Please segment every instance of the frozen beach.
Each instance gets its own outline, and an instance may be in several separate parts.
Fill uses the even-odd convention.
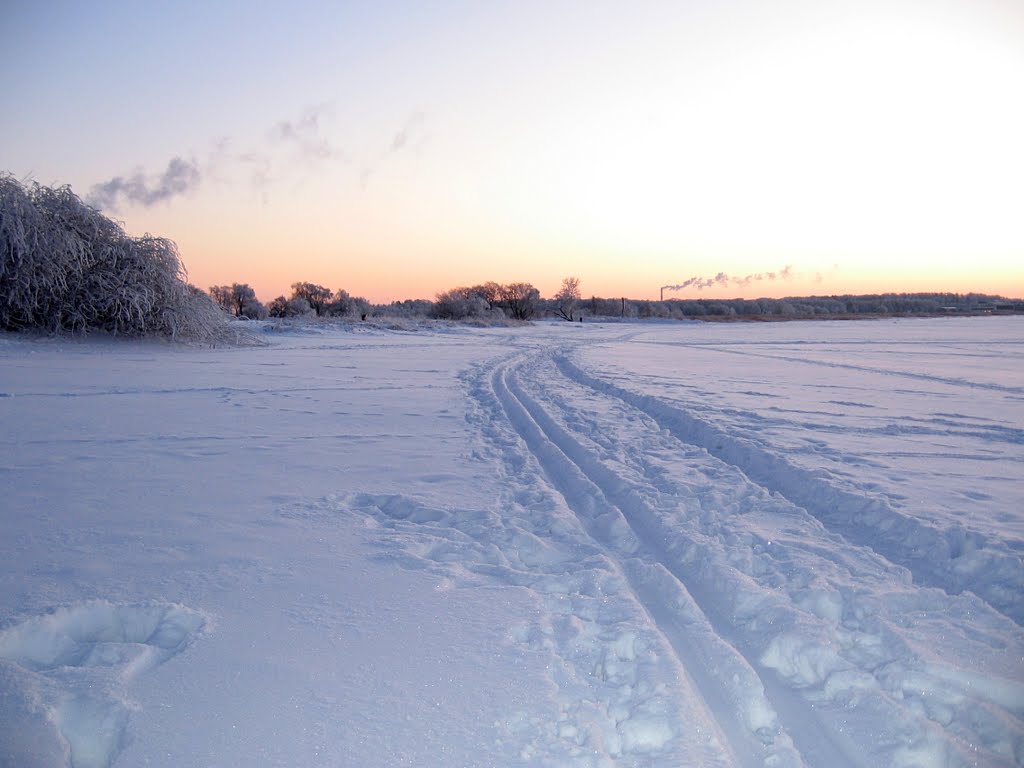
[[[265,346],[215,350],[133,340],[0,338],[0,766],[67,766],[807,766],[815,768],[1014,766],[1024,756],[1024,317],[986,317],[752,324],[544,322],[510,329],[427,324],[396,330],[370,323],[259,331]]]

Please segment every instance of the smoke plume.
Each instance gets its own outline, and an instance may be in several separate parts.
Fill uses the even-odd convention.
[[[423,112],[415,112],[398,131],[393,138],[391,146],[391,151],[396,152],[404,148],[410,141],[420,131],[425,119]]]
[[[203,177],[195,160],[186,160],[180,157],[171,158],[165,171],[158,176],[147,176],[139,171],[129,177],[117,176],[107,181],[94,185],[86,197],[86,203],[98,209],[117,211],[121,204],[141,205],[147,208],[197,189]]]
[[[288,120],[278,122],[271,131],[271,137],[279,142],[292,145],[297,149],[302,159],[311,161],[327,159],[337,156],[339,153],[321,133],[320,119],[327,112],[327,105],[317,105],[307,110],[300,119],[292,121]]]
[[[690,288],[701,290],[718,286],[723,287],[730,285],[745,287],[755,282],[783,280],[787,281],[796,276],[792,267],[788,265],[779,271],[754,273],[743,276],[731,276],[721,271],[713,277],[694,276],[679,284],[661,286],[661,290],[680,291]]]

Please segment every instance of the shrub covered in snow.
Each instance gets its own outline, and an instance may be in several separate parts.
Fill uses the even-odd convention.
[[[434,318],[453,320],[460,320],[481,317],[490,310],[486,300],[474,293],[472,289],[463,287],[458,287],[438,294],[431,314]]]
[[[530,320],[537,312],[540,299],[539,291],[530,283],[519,282],[502,286],[500,296],[502,305],[513,319],[520,320]]]
[[[291,301],[304,300],[317,316],[325,314],[334,296],[329,288],[308,282],[298,282],[291,285],[292,291]]]
[[[210,340],[227,336],[229,321],[205,293],[189,285],[175,244],[170,240],[154,236],[130,237],[119,224],[83,203],[67,186],[52,188],[33,183],[26,185],[8,174],[0,174],[0,328],[7,330],[36,329],[52,332],[97,330],[134,335],[161,335],[184,340]]]
[[[270,302],[268,309],[269,317],[274,318],[306,317],[315,316],[315,312],[306,298],[296,298],[288,299],[283,296],[279,296]]]
[[[362,316],[369,313],[371,309],[371,305],[365,298],[351,295],[345,289],[339,289],[334,294],[332,300],[326,309],[326,314],[330,316]]]
[[[454,320],[477,319],[492,319],[496,313],[501,313],[498,317],[508,317],[517,320],[529,320],[537,313],[540,303],[540,292],[529,283],[516,283],[501,285],[494,282],[472,287],[460,287],[438,294],[431,313],[434,318]]]
[[[235,283],[229,286],[210,286],[209,295],[219,305],[234,316],[247,318],[253,320],[260,320],[268,318],[268,310],[257,298],[254,290],[247,284]]]

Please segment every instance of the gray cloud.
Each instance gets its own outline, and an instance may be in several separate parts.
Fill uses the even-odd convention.
[[[139,171],[129,177],[117,176],[107,181],[93,185],[85,200],[88,204],[99,209],[117,211],[122,204],[139,205],[150,207],[185,194],[197,188],[202,180],[202,174],[195,160],[186,160],[179,156],[171,159],[165,171],[161,174],[148,176]]]

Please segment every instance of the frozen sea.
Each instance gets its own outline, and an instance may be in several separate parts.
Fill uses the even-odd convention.
[[[0,766],[580,766],[811,766],[818,768],[1021,766],[1024,752],[1024,317],[986,317],[757,324],[544,322],[517,328],[343,324],[281,330],[255,324],[264,346],[216,349],[122,340],[0,337]]]

